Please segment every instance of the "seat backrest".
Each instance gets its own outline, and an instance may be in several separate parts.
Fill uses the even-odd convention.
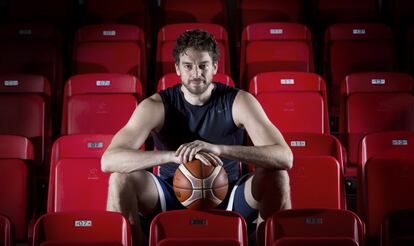
[[[181,83],[181,78],[175,73],[170,73],[165,75],[158,81],[157,86],[157,92],[158,92],[167,88],[175,85]],[[213,80],[214,82],[218,82],[226,85],[234,87],[235,85],[234,81],[228,76],[229,75],[219,73],[215,75],[214,74]]]
[[[219,24],[225,26],[227,23],[227,8],[226,1],[222,0],[212,0],[204,2],[195,2],[191,0],[162,0],[161,3],[161,10],[162,14],[163,24],[184,23],[194,22],[205,23],[212,23]]]
[[[61,35],[57,29],[51,25],[45,24],[35,24],[4,24],[0,26],[0,51],[2,58],[0,61],[0,74],[27,74],[40,75],[46,78],[51,84],[53,94],[61,93],[62,87],[62,55],[61,46],[62,40]]]
[[[237,0],[236,3],[237,12],[240,19],[241,30],[242,29],[247,26],[254,23],[267,22],[300,22],[303,18],[303,7],[299,0],[285,1],[261,0],[257,1],[253,0]]]
[[[339,162],[333,156],[297,156],[294,158],[293,167],[288,171],[290,178],[291,194],[292,208],[333,208],[337,209],[341,208],[345,208],[344,198],[345,196],[345,192],[342,180],[342,174]]]
[[[330,98],[332,106],[338,108],[339,102],[340,85],[345,76],[352,73],[375,71],[392,71],[396,69],[396,57],[393,39],[393,34],[390,28],[384,24],[368,23],[347,23],[345,24],[336,24],[329,27],[325,33],[325,53],[324,57],[325,71],[325,78],[331,82],[330,90],[332,94]]]
[[[117,23],[137,25],[143,29],[146,23],[146,12],[148,7],[146,5],[146,1],[142,0],[115,0],[109,1],[89,0],[84,2],[81,6],[85,12],[84,17],[87,23]]]
[[[321,242],[328,239],[332,242],[339,241],[339,242],[346,238],[350,239],[357,244],[349,244],[348,241],[345,245],[363,245],[364,239],[364,227],[362,222],[357,215],[350,211],[337,209],[292,209],[275,212],[266,222],[266,241],[265,245],[280,245],[276,243],[278,240],[301,239],[321,240]],[[338,245],[336,244],[320,244],[323,245]],[[283,243],[282,245],[292,245]],[[311,243],[308,245],[316,245]],[[291,244],[294,245],[301,245],[299,244]]]
[[[392,156],[394,157],[374,157],[369,159],[363,167],[364,171],[364,178],[357,183],[362,186],[364,190],[364,197],[360,197],[363,201],[363,212],[362,214],[367,225],[367,237],[379,237],[381,224],[385,216],[391,211],[403,209],[414,208],[414,200],[412,196],[414,189],[412,182],[414,178],[414,160],[412,156],[408,157]]]
[[[273,246],[329,246],[333,245],[338,246],[359,246],[359,243],[352,239],[345,237],[337,237],[333,238],[325,237],[316,238],[306,237],[289,237],[287,238],[282,238],[276,241],[271,244]]]
[[[248,81],[256,75],[260,73],[275,71],[291,71],[314,72],[314,66],[311,33],[307,27],[301,24],[293,23],[271,22],[267,23],[258,23],[249,25],[243,30],[242,37],[240,61],[240,77],[242,88],[248,89]]]
[[[28,177],[29,173],[28,162],[34,160],[34,149],[30,140],[24,137],[11,135],[0,135],[0,214],[7,216],[10,220],[13,226],[17,240],[25,240],[27,235],[28,211]],[[7,229],[7,224],[5,224],[5,229]]]
[[[14,234],[13,227],[12,223],[9,218],[5,216],[0,214],[0,244],[4,246],[10,246],[14,245]]]
[[[44,162],[49,150],[51,130],[50,99],[50,88],[49,83],[44,77],[35,75],[11,74],[9,75],[0,75],[0,110],[2,119],[8,119],[0,121],[0,134],[7,134],[24,136],[30,139],[35,148],[35,156],[36,164],[41,164]]]
[[[229,44],[228,35],[226,29],[221,26],[216,24],[202,23],[182,23],[180,24],[175,24],[167,25],[161,28],[158,33],[157,44],[157,51],[156,58],[157,64],[156,79],[160,79],[164,75],[175,72],[173,55],[173,51],[175,44],[176,39],[183,33],[188,30],[195,29],[201,29],[207,31],[213,35],[218,44],[220,51],[220,57],[218,61],[218,72],[220,73],[231,74],[230,65]]]
[[[64,94],[64,100],[61,135],[72,134],[95,133],[102,134],[114,134],[122,127],[126,124],[131,115],[142,96],[141,82],[131,75],[123,74],[91,74],[77,75],[72,77],[66,82]]]
[[[51,213],[41,216],[37,221],[34,228],[33,246],[48,245],[94,245],[131,246],[131,233],[129,223],[120,213],[105,211],[78,211],[72,212]]]
[[[146,88],[146,66],[145,43],[145,39],[143,31],[137,26],[121,24],[101,24],[99,25],[91,25],[80,28],[77,32],[75,37],[73,57],[74,74],[95,73],[115,73],[130,74],[142,81],[144,89]]]
[[[225,242],[231,242],[229,245],[247,245],[247,233],[246,224],[242,216],[234,212],[222,210],[199,211],[198,210],[186,210],[178,210],[162,212],[153,219],[150,228],[149,246],[164,245],[192,245],[188,243],[195,240],[200,243],[206,239],[219,245],[227,245]],[[187,242],[187,244],[179,244],[180,241]],[[172,241],[176,241],[173,243],[165,242],[165,240]],[[209,244],[200,244],[204,246]]]
[[[297,99],[302,100],[303,98],[308,98],[309,102],[314,100],[314,104],[306,103],[306,99],[304,106],[313,108],[321,106],[316,102],[320,102],[318,94],[322,97],[323,111],[319,111],[323,115],[317,114],[311,116],[312,119],[317,120],[322,120],[317,123],[322,123],[322,126],[318,126],[316,122],[314,126],[318,127],[312,131],[323,133],[330,133],[329,123],[326,86],[323,79],[318,75],[313,73],[297,72],[269,72],[258,74],[251,79],[249,85],[249,92],[264,101],[259,101],[267,104],[266,108],[272,109],[268,116],[276,120],[280,117],[275,117],[280,113],[283,115],[290,115],[296,117],[293,115],[305,113],[301,110],[311,113],[310,111],[295,107],[294,103]],[[285,95],[285,93],[294,93],[298,92],[297,97],[301,97],[289,102],[280,103],[273,100],[278,100],[279,95]],[[306,130],[301,130],[302,127],[295,128],[290,124],[295,121],[292,119],[285,123],[290,126],[286,128],[281,127],[287,131],[299,131],[306,132]],[[266,96],[262,96],[261,93],[271,93],[275,96],[272,100],[270,95]],[[276,111],[277,105],[281,106],[283,113],[279,112],[270,113]],[[287,107],[296,108],[301,112],[294,110],[286,110]]]
[[[340,113],[341,117],[340,124],[340,130],[341,138],[348,149],[349,165],[356,165],[358,156],[358,146],[362,138],[366,135],[375,132],[399,130],[410,130],[414,112],[409,108],[412,107],[413,99],[410,95],[414,87],[414,80],[410,75],[402,73],[384,72],[366,72],[364,73],[357,73],[346,76],[341,86],[341,98]]]
[[[109,174],[101,171],[100,161],[101,157],[111,141],[113,135],[95,135],[90,134],[86,135],[70,135],[61,137],[53,144],[50,168],[50,173],[48,197],[48,212],[55,212],[81,210],[105,210],[106,206],[107,192]]]
[[[410,245],[414,243],[414,225],[412,222],[414,219],[414,208],[409,209],[397,210],[387,214],[384,219],[382,223],[381,230],[381,245],[385,246],[402,245]]]

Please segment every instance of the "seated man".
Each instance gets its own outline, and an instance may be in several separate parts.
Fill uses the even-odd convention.
[[[173,54],[175,62],[176,73],[181,77],[182,83],[155,94],[144,100],[137,106],[129,121],[115,136],[102,158],[102,171],[111,173],[108,195],[107,210],[120,212],[128,218],[135,232],[141,227],[139,215],[153,215],[163,210],[184,208],[173,193],[172,178],[179,164],[198,159],[207,165],[223,165],[228,175],[230,187],[235,187],[234,203],[221,205],[239,213],[245,218],[248,224],[254,221],[257,225],[257,235],[258,245],[264,242],[263,221],[275,211],[291,208],[289,178],[287,172],[292,166],[292,152],[279,131],[269,120],[257,100],[249,93],[211,81],[217,70],[219,49],[212,35],[202,30],[188,30],[177,39]],[[239,180],[239,166],[239,161],[255,165],[255,171]],[[158,151],[140,151],[139,148],[151,133]],[[242,146],[244,130],[249,134],[254,146]],[[160,164],[160,176],[156,176],[146,170]]]

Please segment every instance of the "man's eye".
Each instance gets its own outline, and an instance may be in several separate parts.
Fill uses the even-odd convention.
[[[204,70],[206,69],[207,65],[201,64],[203,65],[199,65],[199,69]]]
[[[192,69],[192,65],[184,65],[184,68],[188,70],[191,70]]]

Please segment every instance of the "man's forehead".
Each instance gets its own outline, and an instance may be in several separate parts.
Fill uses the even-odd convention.
[[[212,59],[208,51],[200,51],[192,49],[188,49],[186,50],[180,54],[180,60],[181,62],[185,62],[194,63],[192,62],[203,63],[212,62]]]

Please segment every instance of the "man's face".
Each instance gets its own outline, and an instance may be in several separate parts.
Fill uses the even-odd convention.
[[[179,64],[175,64],[176,71],[177,75],[181,77],[182,84],[187,90],[193,94],[199,95],[206,91],[211,83],[214,75],[217,73],[217,63],[214,64],[211,57],[207,51],[198,51],[191,48],[188,49],[180,55]]]

